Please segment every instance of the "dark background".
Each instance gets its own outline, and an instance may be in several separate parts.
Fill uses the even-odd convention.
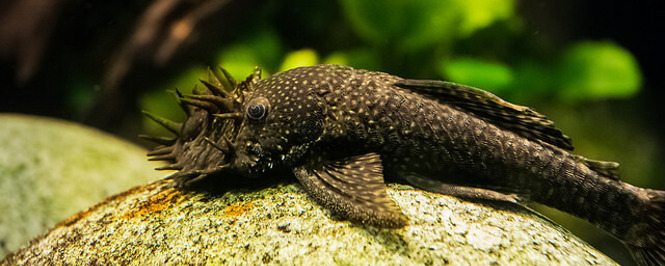
[[[217,1],[225,4],[201,19],[203,25],[196,26],[201,33],[167,57],[161,58],[153,54],[164,34],[158,32],[148,44],[136,49],[128,61],[130,71],[114,81],[109,81],[114,61],[127,45],[132,34],[152,1],[103,2],[70,0],[56,0],[47,7],[39,8],[41,1],[30,0],[26,1],[5,1],[0,4],[0,31],[0,111],[41,115],[80,121],[117,134],[122,118],[110,118],[90,113],[100,109],[100,98],[107,95],[95,94],[91,106],[72,108],[67,99],[72,90],[70,80],[79,78],[89,80],[96,86],[85,89],[100,90],[105,86],[113,86],[116,91],[126,91],[120,96],[126,100],[107,99],[123,108],[138,109],[135,102],[125,102],[138,94],[133,92],[163,83],[164,77],[178,72],[195,62],[208,63],[213,51],[238,39],[251,21],[268,13],[276,14],[272,19],[279,33],[283,37],[288,48],[312,47],[323,51],[331,49],[319,36],[327,32],[312,33],[292,28],[301,26],[302,21],[293,21],[280,14],[291,14],[293,6],[278,5],[271,1]],[[665,79],[661,73],[665,42],[661,35],[665,29],[663,4],[655,0],[633,2],[623,1],[554,1],[518,1],[518,11],[537,35],[543,36],[547,46],[555,47],[577,39],[610,40],[631,51],[638,61],[643,74],[643,88],[637,98],[628,100],[639,102],[647,121],[661,137],[664,132],[664,109],[661,100]],[[332,15],[340,10],[336,4],[308,4],[303,9],[310,5],[326,7]],[[180,12],[185,13],[193,9],[184,7]],[[293,5],[308,3],[305,1],[295,1]],[[206,33],[215,28],[215,36]],[[271,7],[277,8],[271,12],[263,11]]]

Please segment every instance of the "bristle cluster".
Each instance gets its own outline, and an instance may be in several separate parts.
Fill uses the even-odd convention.
[[[243,117],[241,110],[244,100],[244,91],[249,90],[251,83],[257,82],[260,78],[260,73],[258,69],[244,81],[238,83],[227,71],[221,68],[208,70],[208,80],[200,80],[205,89],[201,90],[196,87],[191,95],[184,95],[179,90],[175,91],[177,101],[189,118],[198,114],[203,110],[209,114],[207,117],[212,120],[219,119],[239,122]],[[180,158],[181,146],[185,144],[181,137],[182,132],[184,132],[183,124],[187,125],[187,123],[178,123],[144,111],[146,116],[176,135],[174,138],[149,136],[141,135],[141,138],[160,144],[160,145],[148,153],[149,161],[166,161],[171,164],[155,170],[183,170],[187,166]],[[223,153],[227,159],[235,152],[233,141],[225,131],[218,136],[222,141],[221,145],[208,137],[204,137],[203,141]],[[198,176],[205,174],[205,171],[195,170],[190,173],[182,173],[190,175],[194,174]],[[234,128],[225,128],[229,132],[233,132]],[[227,123],[232,127],[234,123]]]

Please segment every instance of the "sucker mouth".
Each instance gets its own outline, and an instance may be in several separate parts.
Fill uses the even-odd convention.
[[[247,146],[246,154],[248,165],[250,172],[262,173],[269,169],[273,169],[274,165],[273,160],[270,153],[263,150],[260,144],[256,142],[248,142],[246,148]]]
[[[194,89],[192,95],[184,95],[179,90],[175,91],[176,100],[187,116],[185,123],[178,123],[144,111],[146,116],[176,135],[174,138],[160,137],[142,135],[138,137],[160,144],[147,154],[149,161],[167,161],[168,165],[156,168],[156,170],[178,170],[168,178],[198,179],[230,167],[233,159],[237,157],[236,142],[237,134],[243,119],[242,107],[244,106],[244,92],[249,90],[251,83],[260,81],[260,73],[258,69],[244,81],[238,82],[225,70],[221,68],[208,70],[208,79],[200,82],[205,86],[203,90]],[[199,158],[197,154],[186,154],[185,149],[186,145],[209,145],[222,154],[221,159],[209,167],[197,166],[200,162],[207,161]],[[207,121],[202,128],[196,127],[202,123],[192,119],[199,119],[206,116]],[[189,140],[183,139],[187,136],[196,136],[202,140]],[[194,132],[190,134],[192,130],[201,132]]]

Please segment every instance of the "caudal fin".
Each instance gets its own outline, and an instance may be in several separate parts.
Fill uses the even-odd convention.
[[[647,190],[647,194],[650,199],[645,210],[642,222],[639,226],[641,234],[636,240],[626,243],[632,255],[638,264],[643,265],[665,265],[665,191],[653,190]]]

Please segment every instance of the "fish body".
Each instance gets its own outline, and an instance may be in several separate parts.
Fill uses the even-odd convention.
[[[359,70],[344,66],[320,65],[289,70],[261,80],[258,71],[239,84],[222,70],[211,74],[207,86],[209,91],[189,96],[180,95],[181,103],[190,116],[183,125],[170,125],[178,136],[150,154],[156,160],[166,160],[172,163],[164,169],[180,170],[171,177],[183,186],[198,179],[230,173],[256,179],[279,168],[291,171],[311,195],[325,206],[350,219],[377,226],[394,228],[405,226],[408,220],[386,194],[384,182],[408,183],[425,190],[462,197],[509,201],[532,200],[578,216],[602,228],[625,243],[639,263],[647,265],[665,263],[665,192],[637,187],[618,180],[617,163],[596,161],[573,154],[570,139],[558,130],[550,120],[529,108],[508,103],[487,92],[449,82],[405,79],[384,73]]]

